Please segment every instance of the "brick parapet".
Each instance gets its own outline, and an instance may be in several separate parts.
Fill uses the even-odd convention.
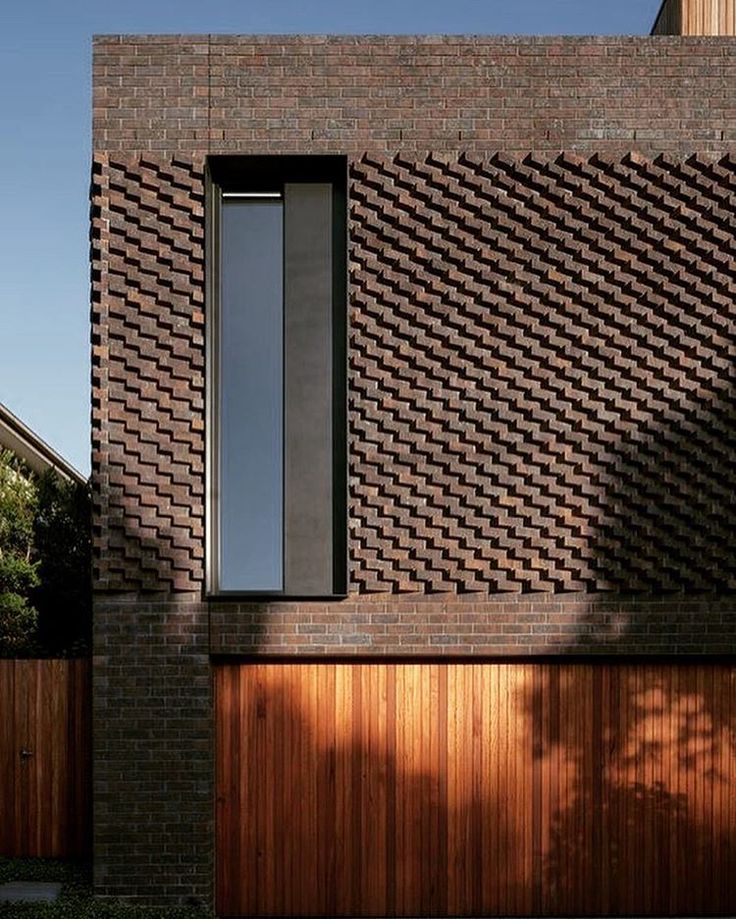
[[[732,89],[736,75],[736,50],[732,39],[661,37],[275,36],[202,36],[99,36],[94,42],[94,149],[113,152],[266,153],[457,152],[479,153],[499,149],[514,155],[532,150],[547,154],[570,151],[618,156],[633,149],[651,157],[663,152],[682,154],[696,149],[716,156],[736,144],[736,103]]]

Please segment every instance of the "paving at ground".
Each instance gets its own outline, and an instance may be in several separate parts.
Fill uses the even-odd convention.
[[[51,902],[57,900],[62,888],[62,884],[53,882],[20,881],[21,882],[11,882],[0,885],[0,902]]]

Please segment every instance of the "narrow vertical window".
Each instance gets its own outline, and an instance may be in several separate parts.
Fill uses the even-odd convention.
[[[220,588],[226,590],[282,591],[283,583],[283,203],[280,197],[224,195],[221,205],[219,420],[220,442],[219,460]]]
[[[345,302],[345,214],[344,161],[314,162],[222,157],[212,159],[210,301],[208,333],[208,588],[213,594],[253,594],[322,597],[344,594],[346,587]]]

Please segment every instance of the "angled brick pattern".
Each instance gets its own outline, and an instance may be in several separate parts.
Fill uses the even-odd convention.
[[[724,591],[736,587],[733,546],[736,427],[733,360],[736,329],[736,160],[623,158],[510,159],[500,155],[491,158],[428,156],[419,160],[365,156],[351,167],[351,390],[352,586],[360,592]]]
[[[203,274],[203,163],[180,158],[162,160],[99,156],[94,161],[92,189],[93,386],[93,475],[95,503],[95,582],[97,590],[192,590],[201,583],[203,558],[204,303]]]
[[[365,156],[351,166],[351,588],[354,593],[720,591],[733,589],[734,422],[734,160],[603,159],[428,156],[416,159]],[[203,163],[186,159],[98,157],[93,178],[94,407],[97,588],[104,591],[195,590],[201,586],[203,557]]]

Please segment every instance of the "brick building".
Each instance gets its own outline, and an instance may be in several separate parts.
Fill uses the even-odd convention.
[[[696,914],[733,911],[733,743],[734,437],[736,47],[725,38],[236,37],[100,36],[94,44],[94,153],[92,186],[93,470],[96,516],[94,707],[95,880],[98,892],[157,903],[216,902],[222,915]],[[278,304],[275,323],[249,312],[243,329],[231,315],[229,277],[259,279]],[[237,557],[262,551],[273,576],[238,571]],[[229,239],[261,238],[249,263],[229,254]],[[277,264],[267,271],[269,238],[286,239]],[[261,222],[262,234],[229,223],[225,212]],[[256,470],[240,461],[274,435]],[[260,346],[238,363],[254,326]],[[260,397],[279,411],[246,414]],[[642,880],[659,865],[657,886]]]

